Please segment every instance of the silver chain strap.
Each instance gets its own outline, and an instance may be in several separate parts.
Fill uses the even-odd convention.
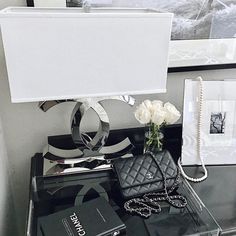
[[[141,198],[135,198],[131,199],[126,202],[125,201],[124,207],[127,212],[134,213],[146,218],[150,217],[152,213],[160,213],[161,211],[161,207],[159,203],[157,202],[166,201],[171,205],[177,208],[183,208],[187,205],[187,201],[185,197],[179,194],[177,195],[168,195],[171,193],[175,190],[179,183],[180,175],[179,169],[177,167],[177,175],[172,186],[168,191],[167,188],[167,182],[166,177],[164,173],[159,164],[152,153],[150,152],[146,152],[146,154],[150,154],[152,158],[158,167],[161,173],[163,181],[163,185],[164,187],[162,192],[156,192],[144,194],[145,195]]]

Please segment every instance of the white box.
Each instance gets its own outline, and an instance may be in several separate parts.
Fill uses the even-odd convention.
[[[12,102],[24,102],[74,98],[99,96],[147,94],[161,92],[165,92],[167,75],[168,53],[173,13],[158,13],[153,10],[137,9],[99,8],[93,9],[88,13],[79,8],[6,8],[0,12],[0,21],[11,93]]]

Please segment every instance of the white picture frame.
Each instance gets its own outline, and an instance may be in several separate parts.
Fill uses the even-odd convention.
[[[206,165],[236,164],[236,96],[235,92],[236,86],[236,80],[227,80],[225,81],[203,81],[203,96],[200,132],[200,154]],[[201,165],[197,150],[198,141],[198,135],[199,103],[199,81],[187,79],[185,82],[183,117],[183,130],[182,139],[183,137],[182,154],[181,156],[183,165]],[[221,129],[215,130],[212,126],[212,119],[219,124],[218,126],[222,125]]]
[[[219,67],[221,65],[226,67],[227,65],[230,67],[236,67],[236,38],[227,38],[223,39],[211,39],[189,40],[171,40],[170,44],[169,63],[168,68],[181,68],[185,67],[186,69],[190,67],[196,67],[194,68],[205,66],[203,67],[217,66]]]
[[[231,14],[228,19],[228,21],[222,22],[223,18],[217,18],[213,16],[212,25],[209,31],[210,37],[212,39],[202,39],[194,38],[192,41],[187,38],[183,37],[183,39],[173,40],[170,43],[169,63],[168,67],[170,72],[185,71],[197,70],[216,69],[236,68],[236,38],[233,38],[226,33],[222,35],[218,32],[223,32],[226,27],[230,21],[232,21],[231,17],[235,17]],[[125,0],[90,0],[91,4],[94,4],[98,6],[105,6],[103,5],[111,6],[113,5],[117,7],[134,7],[155,8],[159,9],[158,0],[155,1],[151,0],[137,0],[133,1]],[[201,11],[207,7],[207,1],[202,1],[203,4],[200,8],[199,17],[201,12]],[[35,0],[26,0],[28,6],[33,6]],[[183,30],[180,26],[180,30],[183,34]],[[208,31],[208,29],[202,29],[202,31]],[[177,1],[181,6],[181,1]],[[196,4],[201,4],[197,2],[200,2],[196,0]],[[162,9],[161,4],[160,6],[160,12]],[[185,9],[189,9],[189,8],[185,6]],[[187,19],[186,25],[188,25],[188,21]],[[235,29],[231,27],[233,31]],[[188,1],[185,2],[188,4]]]

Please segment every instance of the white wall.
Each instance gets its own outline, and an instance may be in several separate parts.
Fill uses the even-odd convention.
[[[3,93],[8,89],[6,81],[6,70],[3,50],[2,48],[1,35],[0,38],[0,236],[11,236],[24,235],[23,232],[22,227],[17,227],[17,219],[19,216],[19,214],[16,214],[14,201],[13,198],[18,199],[18,195],[12,196],[13,190],[15,194],[16,192],[14,188],[15,182],[13,176],[15,176],[15,170],[14,172],[15,165],[11,165],[10,163],[14,162],[13,156],[8,156],[6,148],[5,137],[4,129],[7,133],[8,131],[2,127],[2,122],[1,115],[7,111],[3,108],[7,106],[5,95],[7,94]],[[0,0],[0,9],[10,6],[21,5],[25,5],[25,0]],[[10,145],[14,145],[14,140],[13,143],[8,142],[8,146]],[[8,122],[5,116],[4,123]],[[22,207],[26,207],[26,203],[25,205]],[[23,224],[24,226],[24,222],[22,220]],[[25,216],[22,217],[25,218]]]
[[[37,103],[19,104],[11,104],[10,99],[9,88],[2,44],[0,39],[0,115],[2,118],[3,127],[9,162],[10,162],[10,176],[13,188],[13,196],[17,214],[19,233],[20,236],[24,235],[24,230],[27,207],[30,166],[30,158],[37,152],[41,152],[43,147],[46,143],[48,135],[64,134],[69,132],[68,120],[70,112],[72,108],[71,104],[63,104],[54,108],[45,114],[37,108]],[[183,87],[184,79],[197,77],[198,75],[202,75],[204,79],[227,79],[236,78],[236,69],[231,70],[211,71],[194,72],[170,74],[168,76],[167,93],[161,95],[141,96],[137,96],[137,103],[147,98],[153,99],[156,98],[174,103],[178,109],[182,110],[183,92]],[[107,102],[107,108],[112,125],[112,128],[119,128],[134,127],[138,125],[133,116],[133,110],[118,102],[112,103]],[[0,164],[0,194],[0,199],[5,199],[4,186],[8,181],[3,178],[7,173],[7,161],[5,156],[4,165]],[[11,5],[21,5],[25,4],[25,0],[0,0],[0,8]],[[4,200],[0,200],[0,210],[4,204]],[[92,125],[88,124],[89,128],[93,129]],[[8,236],[17,234],[5,234]],[[1,209],[0,217],[2,217],[2,210]],[[1,172],[1,167],[5,171]],[[1,222],[0,225],[1,230]]]
[[[12,190],[9,177],[10,177],[9,169],[9,165],[8,158],[5,146],[3,130],[2,129],[2,123],[0,118],[0,210],[0,235],[2,236],[13,235],[17,235],[16,221],[15,212],[15,208],[13,202],[12,194]],[[8,223],[11,222],[10,224]]]

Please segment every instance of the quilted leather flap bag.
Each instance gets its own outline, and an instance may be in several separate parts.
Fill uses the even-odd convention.
[[[167,189],[170,189],[176,181],[178,175],[178,171],[176,165],[173,160],[170,154],[166,149],[162,152],[156,153],[155,155],[151,155],[147,153],[143,155],[136,156],[131,158],[121,158],[113,162],[113,166],[115,171],[117,175],[121,190],[124,198],[138,197],[150,192],[159,192],[164,190],[163,182],[163,178],[159,168],[160,168],[165,176],[166,180],[166,185]]]

